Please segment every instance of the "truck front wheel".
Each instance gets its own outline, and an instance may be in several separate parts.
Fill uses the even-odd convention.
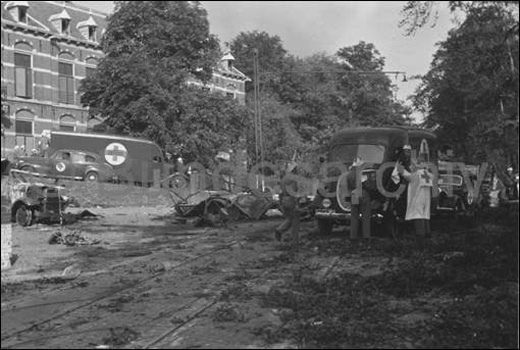
[[[21,205],[16,211],[15,216],[16,222],[21,226],[30,226],[32,222],[33,217],[33,213],[31,209],[25,205]]]

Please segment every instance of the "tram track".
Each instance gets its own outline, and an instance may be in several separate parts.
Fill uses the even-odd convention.
[[[219,298],[221,294],[228,286],[215,290],[210,298],[198,298],[192,302],[195,307],[187,309],[188,313],[184,315],[184,320],[173,326],[165,327],[165,330],[151,339],[134,343],[124,348],[140,349],[161,348],[170,348],[176,341],[182,337],[182,333],[194,325],[198,317],[221,302]],[[255,277],[255,279],[264,279],[267,275],[275,273],[280,269],[280,265],[276,267],[267,269]],[[243,293],[243,291],[234,296],[237,297]],[[168,324],[168,322],[164,322],[163,324]],[[176,317],[180,316],[176,313]]]
[[[2,348],[15,348],[19,346],[37,343],[45,338],[40,337],[19,341],[23,338],[41,328],[45,328],[45,325],[55,324],[74,314],[81,314],[82,310],[86,310],[107,300],[115,298],[126,293],[131,293],[136,290],[145,286],[151,281],[173,274],[177,271],[201,260],[212,256],[225,249],[228,249],[240,243],[240,240],[233,239],[220,244],[209,251],[183,261],[172,264],[165,264],[156,271],[152,271],[146,276],[136,281],[132,281],[116,288],[112,288],[108,291],[85,301],[84,299],[77,301],[65,301],[69,303],[79,302],[79,304],[63,311],[27,326],[8,333],[1,336]],[[10,312],[10,317],[16,317],[15,313],[23,311],[23,308],[18,309],[12,306],[7,310],[2,310],[2,319],[4,316],[4,311]],[[36,310],[40,305],[33,305]],[[152,261],[153,256],[146,260]],[[200,242],[203,238],[202,236],[198,241]],[[196,244],[198,242],[189,242]]]
[[[47,348],[62,347],[68,344],[72,347],[90,347],[105,346],[130,349],[143,348],[181,348],[185,346],[204,346],[202,342],[218,345],[222,339],[225,344],[226,338],[215,338],[209,332],[217,333],[221,324],[219,318],[230,307],[237,307],[237,311],[246,313],[249,306],[238,301],[240,293],[244,292],[248,304],[251,299],[266,296],[264,291],[258,292],[255,286],[263,285],[276,275],[292,278],[288,273],[295,273],[300,263],[300,275],[295,274],[294,278],[301,276],[301,268],[316,271],[318,280],[326,279],[337,268],[344,268],[339,257],[326,261],[327,265],[302,265],[305,260],[300,260],[308,251],[302,251],[303,255],[294,255],[298,260],[284,256],[277,258],[270,237],[265,237],[265,244],[256,244],[238,231],[234,233],[225,231],[223,235],[212,235],[210,231],[185,242],[191,256],[183,261],[165,260],[161,268],[147,276],[127,282],[117,288],[88,300],[80,300],[78,304],[59,314],[47,317],[38,322],[2,335],[2,348],[21,348],[32,347]],[[162,244],[160,249],[143,259],[135,261],[142,274],[146,273],[146,265],[153,265],[176,250],[168,251]],[[450,235],[482,230],[481,226],[465,227],[461,225],[450,225]],[[134,266],[116,271],[131,278]],[[253,230],[248,230],[248,234],[264,235],[268,229],[264,228]],[[433,229],[433,234],[447,234],[447,230]],[[120,342],[109,337],[114,334],[121,336]],[[244,283],[245,289],[235,288]],[[195,251],[190,249],[195,246],[199,248]],[[276,260],[284,262],[273,264]],[[115,264],[120,267],[126,264]]]

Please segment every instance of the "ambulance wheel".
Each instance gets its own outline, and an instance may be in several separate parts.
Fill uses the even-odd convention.
[[[98,182],[99,180],[99,174],[97,172],[91,171],[85,175],[85,181],[90,182]]]

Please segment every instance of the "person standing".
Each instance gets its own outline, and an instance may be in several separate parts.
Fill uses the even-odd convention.
[[[298,199],[296,195],[298,192],[298,185],[296,180],[294,177],[297,171],[297,163],[293,161],[288,164],[282,174],[281,185],[280,202],[283,210],[284,220],[279,226],[275,228],[274,233],[275,239],[280,242],[284,234],[290,230],[291,230],[292,241],[297,246],[299,239],[300,213],[298,209]]]
[[[350,238],[354,239],[358,238],[360,224],[362,227],[362,234],[363,238],[371,238],[371,198],[369,189],[367,186],[367,176],[362,174],[363,173],[357,169],[364,163],[360,158],[356,158],[351,167],[347,176],[347,185],[352,191],[352,197],[357,196],[357,203],[352,202],[351,213]],[[361,176],[361,188],[358,190],[358,176]]]
[[[411,172],[407,171],[404,167],[400,166],[399,170],[404,179],[408,181],[407,198],[407,203],[405,220],[412,222],[418,244],[423,248],[425,243],[425,239],[431,235],[430,221],[431,209],[431,200],[434,176],[431,172],[427,170],[424,160],[420,157],[417,162],[412,160],[411,166]]]
[[[405,190],[396,198],[394,207],[397,220],[400,227],[405,221],[406,212],[407,204],[407,199],[408,187],[407,181],[403,177],[398,171],[400,166],[404,168],[407,172],[411,173],[411,146],[407,144],[403,146],[399,153],[397,157],[397,163],[392,172],[391,179],[394,184],[391,189],[393,191],[397,190],[397,189],[402,183],[406,184]],[[401,227],[401,229],[406,229],[406,227]]]

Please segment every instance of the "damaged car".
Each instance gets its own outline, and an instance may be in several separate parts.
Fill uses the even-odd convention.
[[[21,226],[29,226],[35,223],[44,222],[60,221],[64,211],[71,203],[74,203],[74,198],[62,195],[64,187],[36,182],[31,182],[24,178],[25,173],[12,169],[11,173],[16,180],[10,191],[11,205],[11,221],[15,222]]]
[[[233,193],[226,191],[211,191],[202,191],[191,194],[187,198],[183,198],[180,194],[174,191],[170,191],[177,216],[184,218],[193,218],[197,219],[196,225],[201,225],[206,224],[212,226],[216,226],[220,224],[224,224],[228,221],[259,220],[267,217],[268,212],[272,210],[280,210],[279,202],[267,196],[257,195],[249,191],[237,193]]]

